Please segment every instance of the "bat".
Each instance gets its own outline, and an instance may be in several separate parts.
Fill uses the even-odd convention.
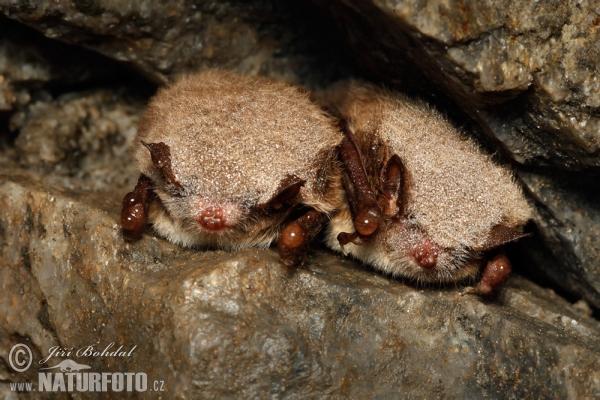
[[[345,135],[340,147],[340,157],[344,166],[342,180],[347,196],[346,206],[333,216],[326,230],[326,240],[329,247],[353,256],[379,270],[419,282],[457,282],[481,278],[476,286],[467,291],[485,294],[504,282],[510,274],[511,264],[501,248],[502,244],[523,238],[523,226],[530,217],[531,210],[511,172],[495,163],[438,112],[424,103],[374,86],[353,81],[318,96],[328,109],[342,121]]]
[[[131,241],[140,239],[149,221],[158,235],[182,246],[234,250],[246,247],[267,247],[276,240],[279,253],[285,265],[300,265],[306,257],[309,243],[328,221],[330,215],[343,205],[343,189],[341,185],[341,167],[337,157],[338,148],[343,136],[335,120],[324,112],[299,89],[285,83],[266,78],[241,76],[228,71],[210,70],[181,78],[171,85],[161,89],[149,103],[141,119],[131,152],[141,174],[135,189],[124,197],[121,220],[125,239]]]

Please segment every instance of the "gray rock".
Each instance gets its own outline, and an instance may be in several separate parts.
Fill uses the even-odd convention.
[[[0,344],[3,358],[15,343],[29,343],[36,362],[46,357],[51,346],[80,348],[95,343],[100,350],[113,342],[127,349],[137,346],[130,357],[70,357],[76,362],[91,366],[91,371],[147,372],[149,381],[164,380],[167,398],[245,397],[390,397],[464,398],[499,397],[590,398],[600,396],[600,323],[584,316],[555,295],[515,276],[494,299],[460,294],[459,289],[415,288],[379,275],[320,249],[312,252],[304,269],[287,270],[272,250],[249,249],[235,252],[183,250],[147,234],[138,244],[124,244],[117,221],[120,200],[117,193],[104,197],[44,185],[26,171],[14,171],[2,177],[0,185],[0,211],[3,295],[0,299],[0,315],[4,316]],[[37,381],[37,366],[20,375],[4,366],[2,379],[10,382]],[[57,365],[58,357],[47,363]]]
[[[583,298],[596,308],[600,310],[600,206],[598,202],[600,191],[594,179],[581,182],[568,176],[553,176],[531,173],[519,172],[519,177],[526,183],[531,197],[535,199],[534,220],[536,227],[535,237],[541,242],[542,247],[533,242],[525,242],[520,245],[532,260],[527,268],[551,281],[559,283],[560,288],[578,298]],[[581,190],[583,185],[587,190]]]
[[[115,59],[130,63],[156,82],[163,83],[172,75],[211,67],[228,68],[249,75],[261,74],[311,86],[318,85],[348,73],[349,68],[340,61],[344,54],[333,41],[334,33],[312,10],[313,6],[299,2],[281,2],[269,0],[242,2],[233,0],[221,2],[201,2],[178,0],[167,3],[96,0],[81,2],[57,2],[42,0],[10,2],[0,2],[0,12],[42,31],[46,36],[89,48]],[[302,23],[304,17],[311,22]]]
[[[499,140],[519,163],[534,165],[549,165],[571,170],[600,170],[600,121],[597,116],[600,105],[600,82],[597,78],[596,66],[600,56],[600,10],[593,2],[519,1],[502,0],[493,2],[467,1],[357,0],[349,2],[318,2],[334,16],[354,51],[357,61],[366,69],[387,83],[405,86],[429,80],[461,106],[483,131]]]
[[[4,38],[0,38],[0,111],[7,111],[12,110],[17,106],[23,106],[29,103],[31,97],[28,91],[19,86],[15,87],[14,83],[21,83],[31,81],[46,81],[50,80],[50,74],[49,65],[35,59],[34,49],[28,48],[19,49],[15,43]],[[27,59],[32,57],[32,61]]]
[[[104,347],[113,342],[136,348],[131,358],[74,358],[96,371],[140,371],[166,383],[166,397],[390,397],[510,398],[523,397],[583,398],[600,397],[600,325],[584,301],[572,306],[554,294],[515,276],[495,297],[459,296],[459,289],[417,288],[389,279],[317,248],[303,270],[284,269],[274,251],[249,249],[236,253],[187,251],[149,235],[136,244],[123,244],[118,223],[120,199],[137,178],[125,152],[142,102],[126,94],[136,89],[115,89],[115,78],[101,84],[113,89],[92,89],[98,77],[123,76],[124,70],[102,57],[81,56],[81,47],[63,47],[58,58],[43,49],[56,43],[40,36],[26,42],[13,33],[16,23],[0,16],[0,118],[8,117],[18,139],[0,152],[3,177],[0,184],[0,233],[3,293],[0,297],[0,355],[0,395],[11,396],[9,382],[37,382],[37,367],[19,375],[10,369],[6,355],[15,343],[28,343],[38,361],[54,346],[79,348],[94,343]],[[336,17],[364,70],[388,83],[422,95],[432,90],[422,82],[432,81],[520,163],[593,172],[598,169],[597,84],[592,73],[598,57],[596,10],[586,2],[566,6],[547,2],[443,3],[367,1],[322,3]],[[157,3],[18,1],[0,1],[0,11],[55,38],[98,51],[129,64],[159,83],[186,71],[215,66],[250,74],[263,74],[314,87],[351,74],[354,68],[331,31],[310,5],[262,0],[248,5],[238,1]],[[546,174],[519,173],[536,204],[536,243],[522,241],[534,268],[570,293],[599,308],[599,279],[597,190],[563,182],[550,171]]]
[[[12,114],[10,125],[13,130],[18,132],[11,158],[22,167],[52,175],[56,177],[66,176],[77,178],[76,183],[67,185],[66,180],[62,181],[63,186],[93,190],[112,190],[129,186],[133,187],[139,175],[132,166],[129,148],[136,134],[137,121],[143,109],[143,100],[128,95],[125,88],[112,90],[102,89],[84,92],[67,93],[54,100],[34,102],[23,110]]]
[[[125,76],[131,79],[131,75],[119,70],[117,63],[92,52],[79,48],[74,52],[72,47],[60,42],[48,39],[39,33],[0,14],[0,113],[12,112],[21,110],[31,103],[38,101],[47,101],[52,98],[51,92],[56,91],[63,92],[65,87],[74,87],[78,85],[92,84],[100,81],[115,80],[115,76]]]

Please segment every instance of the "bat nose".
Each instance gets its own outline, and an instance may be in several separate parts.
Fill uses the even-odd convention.
[[[201,199],[199,202],[196,212],[196,220],[201,227],[210,232],[219,232],[236,224],[241,213],[239,209],[235,204],[229,203],[219,203]]]
[[[200,225],[205,229],[211,231],[219,231],[225,228],[227,223],[224,212],[223,208],[216,205],[209,205],[201,211],[199,216],[197,220]]]
[[[413,257],[419,266],[425,269],[429,269],[434,268],[437,264],[438,255],[439,251],[439,247],[429,239],[427,237],[423,237],[423,238],[413,252]]]

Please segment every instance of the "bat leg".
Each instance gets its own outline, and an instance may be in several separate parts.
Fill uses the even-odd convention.
[[[133,191],[126,194],[123,198],[121,216],[121,223],[123,230],[123,235],[126,241],[136,241],[141,237],[147,223],[148,215],[148,207],[150,199],[152,193],[151,188],[151,180],[142,173]]]
[[[370,184],[362,158],[361,154],[351,131],[345,126],[344,128],[346,136],[343,140],[340,146],[340,157],[343,164],[345,173],[343,179],[343,184],[346,191],[356,233],[341,233],[338,237],[341,246],[351,242],[358,245],[362,244],[378,230],[381,219],[381,212],[374,192]]]
[[[511,272],[512,268],[511,264],[505,252],[501,249],[497,254],[488,261],[484,269],[480,280],[476,286],[467,288],[464,293],[483,294],[488,294],[496,287],[501,285],[506,282]]]
[[[277,248],[283,263],[288,266],[299,266],[304,262],[307,256],[309,247],[308,244],[319,232],[325,224],[327,217],[323,214],[311,209],[300,217],[285,226],[279,236]]]

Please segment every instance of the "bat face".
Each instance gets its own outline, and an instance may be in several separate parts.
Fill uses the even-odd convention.
[[[280,225],[287,215],[284,210],[277,212],[270,210],[268,204],[263,208],[258,206],[229,199],[217,199],[194,193],[184,187],[181,192],[175,193],[167,187],[157,185],[152,188],[158,200],[151,203],[149,217],[155,231],[160,235],[171,241],[188,247],[195,246],[218,248],[233,249],[251,246],[267,247],[276,236]],[[290,208],[295,204],[289,204]]]
[[[162,142],[154,143],[139,142],[147,149],[152,166],[143,175],[152,177],[152,190],[156,200],[150,204],[149,217],[156,232],[173,242],[186,246],[197,246],[233,249],[251,246],[267,247],[276,236],[281,225],[292,209],[303,201],[303,197],[310,197],[310,188],[305,181],[313,176],[308,168],[294,171],[303,178],[293,175],[283,175],[279,181],[273,179],[274,193],[266,192],[272,188],[253,181],[262,171],[250,173],[238,160],[209,157],[216,143],[214,138],[203,143],[199,152],[189,152],[189,145],[182,149],[179,142],[165,138]],[[268,162],[265,155],[270,153],[268,148],[251,159],[258,165]],[[246,146],[253,139],[244,138],[237,142]],[[219,173],[202,168],[203,163],[207,163]],[[195,165],[194,171],[182,171],[186,165]],[[244,190],[239,189],[243,178],[248,185]],[[208,179],[212,181],[202,188],[202,181]],[[230,156],[236,152],[230,147]],[[219,168],[228,171],[223,173]]]
[[[147,216],[156,232],[173,242],[186,246],[216,247],[230,249],[252,246],[267,246],[278,236],[283,224],[293,211],[303,207],[313,209],[320,213],[330,213],[339,206],[342,190],[336,182],[340,173],[335,154],[342,135],[332,120],[298,90],[286,84],[262,78],[245,77],[222,71],[209,71],[184,78],[157,93],[148,106],[141,120],[132,153],[152,193]],[[122,220],[126,221],[133,213],[133,208],[124,201]],[[124,233],[136,231],[129,229],[124,224]]]
[[[305,181],[298,181],[279,192],[268,202],[263,204],[253,203],[245,199],[220,199],[197,194],[185,188],[180,192],[174,193],[170,188],[159,185],[154,186],[153,190],[158,199],[150,204],[149,220],[153,223],[154,230],[160,235],[175,243],[190,247],[195,246],[233,250],[246,247],[268,247],[277,236],[284,222],[294,208],[301,205],[300,190]],[[280,199],[289,195],[289,201]]]
[[[369,86],[354,84],[344,88],[344,96],[337,96],[336,104],[328,106],[342,119],[348,122],[347,134],[348,138],[342,146],[342,158],[354,158],[353,151],[360,155],[360,162],[344,161],[346,168],[345,185],[349,200],[347,210],[333,217],[328,232],[328,244],[335,249],[344,251],[385,272],[423,282],[454,282],[476,277],[486,260],[485,253],[505,243],[522,237],[522,227],[529,218],[530,209],[509,171],[495,164],[470,141],[462,137],[458,131],[438,113],[421,103]],[[360,232],[365,209],[374,212],[372,233]],[[357,190],[356,182],[363,172],[368,185]]]
[[[351,242],[344,245],[343,251],[372,266],[390,275],[408,278],[416,282],[437,282],[441,283],[462,281],[474,278],[478,273],[484,261],[483,257],[464,249],[442,248],[434,243],[414,221],[385,219],[380,222],[380,226],[377,232],[363,244],[357,245]],[[349,209],[332,217],[327,233],[327,244],[332,248],[342,252],[338,239],[340,233],[353,231],[353,220]]]

